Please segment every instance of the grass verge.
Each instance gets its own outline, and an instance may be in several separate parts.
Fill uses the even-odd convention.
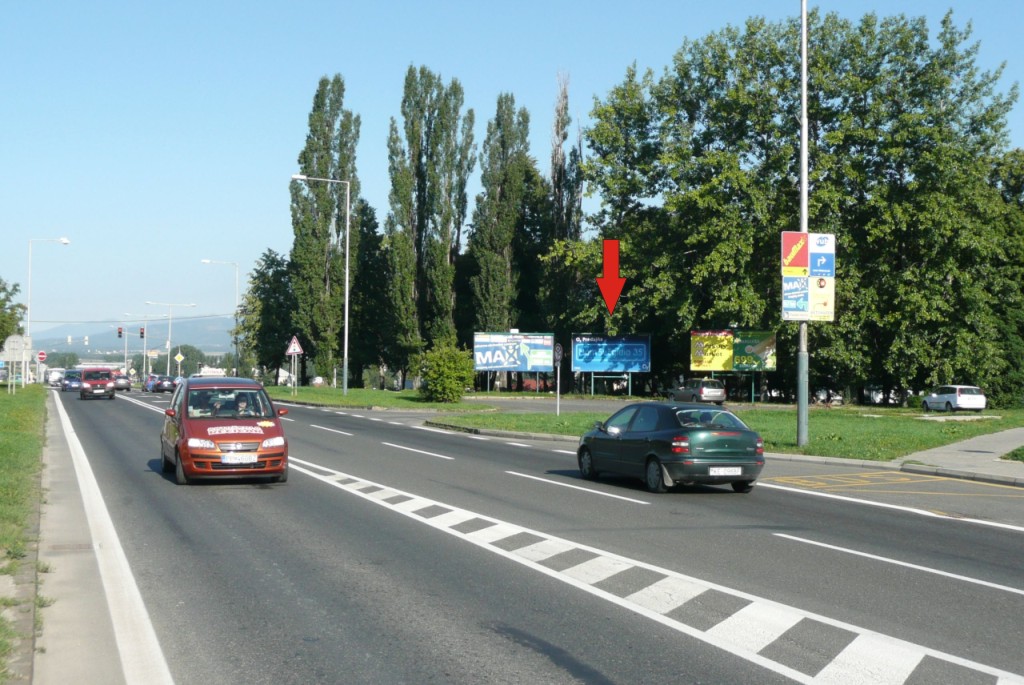
[[[1024,410],[1017,409],[987,413],[984,418],[959,414],[953,420],[924,419],[920,411],[900,409],[850,407],[826,410],[813,408],[808,414],[808,445],[798,446],[796,438],[797,409],[773,407],[769,409],[736,409],[735,413],[763,436],[766,451],[878,461],[890,461],[919,451],[1002,430],[1024,426]],[[594,422],[607,418],[608,413],[568,412],[557,417],[552,413],[503,413],[494,414],[445,416],[430,423],[459,428],[502,430],[531,433],[544,433],[578,436],[590,429]]]
[[[47,389],[41,385],[32,385],[25,388],[19,388],[15,394],[8,394],[6,386],[0,386],[0,492],[0,547],[3,557],[0,573],[14,575],[25,557],[30,543],[27,530],[28,521],[39,499],[38,478],[45,435],[45,425]],[[0,672],[0,682],[8,682],[11,677],[6,665],[15,643],[19,638],[10,622],[0,616],[0,660],[4,665]]]
[[[319,405],[361,409],[378,408],[415,411],[466,412],[494,411],[495,407],[475,402],[443,403],[424,400],[416,390],[393,391],[356,388],[349,388],[347,396],[343,394],[341,389],[328,387],[298,387],[294,396],[290,387],[280,386],[266,386],[266,390],[273,400],[285,402],[291,401]]]

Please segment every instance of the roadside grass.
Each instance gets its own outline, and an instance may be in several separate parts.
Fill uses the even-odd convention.
[[[3,555],[0,573],[12,575],[16,573],[26,554],[30,542],[26,527],[40,494],[37,477],[41,468],[41,458],[45,434],[46,398],[48,390],[42,385],[34,384],[23,388],[18,388],[16,393],[8,395],[6,386],[0,386],[0,484],[0,545]],[[6,663],[19,636],[7,619],[0,617],[0,661]],[[5,665],[0,671],[0,682],[9,682],[10,674]]]
[[[828,409],[810,408],[808,416],[808,445],[797,446],[797,411],[795,407],[773,407],[764,409],[734,408],[735,413],[763,436],[766,451],[878,461],[890,461],[915,452],[1002,430],[1024,426],[1024,410],[1016,409],[1001,411],[993,410],[982,415],[957,414],[954,418],[929,413],[927,421],[919,410],[866,407],[848,407]],[[608,413],[568,412],[557,417],[552,413],[503,413],[468,415],[451,415],[432,420],[431,425],[465,429],[485,429],[578,436],[590,429],[594,423],[608,418]]]
[[[1024,448],[1019,448],[1009,453],[1008,453],[1002,457],[1004,459],[1024,462]]]
[[[264,387],[273,400],[283,402],[290,401],[318,405],[365,409],[376,408],[415,411],[468,412],[492,411],[496,408],[477,402],[441,403],[424,400],[416,390],[393,391],[358,388],[349,388],[348,395],[344,395],[342,389],[327,387],[298,387],[294,396],[290,387],[269,385]]]

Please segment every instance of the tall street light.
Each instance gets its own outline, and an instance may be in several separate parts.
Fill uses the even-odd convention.
[[[234,329],[232,333],[235,352],[235,375],[238,375],[238,371],[240,366],[238,339],[237,331],[238,327],[239,287],[239,265],[237,262],[202,259],[200,263],[207,264],[213,264],[230,265],[234,267],[235,273],[235,293],[234,316]]]
[[[343,395],[347,395],[348,385],[348,352],[349,330],[349,289],[350,285],[349,270],[349,246],[350,224],[350,180],[319,178],[295,173],[291,178],[296,181],[333,183],[345,185],[346,195],[345,249],[345,278],[344,301],[344,324],[343,347]]]
[[[169,308],[168,319],[168,332],[166,345],[167,355],[167,364],[166,375],[170,376],[170,362],[171,336],[173,316],[173,307],[195,307],[196,303],[182,304],[176,304],[150,301],[146,301],[146,305],[162,306],[166,306]]]
[[[25,333],[26,345],[31,346],[31,308],[32,286],[32,246],[33,242],[57,242],[63,245],[70,245],[70,240],[64,236],[59,238],[33,239],[29,239],[27,292]],[[28,373],[23,370],[22,379],[22,386],[24,387]]]

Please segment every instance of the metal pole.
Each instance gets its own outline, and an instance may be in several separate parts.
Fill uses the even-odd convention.
[[[346,189],[346,216],[345,239],[345,279],[344,302],[344,325],[343,348],[343,395],[347,396],[349,361],[348,353],[349,339],[349,300],[350,278],[349,274],[350,252],[349,248],[350,240],[350,181],[344,181]]]
[[[173,306],[169,304],[169,310],[168,333],[166,347],[167,358],[166,371],[166,375],[170,376],[170,359],[171,339],[171,335],[173,315]]]
[[[800,171],[801,178],[800,193],[800,232],[808,233],[808,124],[807,101],[807,0],[801,0],[801,130]],[[808,325],[806,321],[801,321],[799,327],[799,346],[797,362],[797,401],[798,405],[797,428],[797,446],[805,446],[808,442],[808,388],[809,376]]]

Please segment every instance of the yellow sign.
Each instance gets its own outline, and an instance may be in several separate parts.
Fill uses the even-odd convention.
[[[733,331],[727,330],[723,331],[691,331],[691,356],[690,367],[691,371],[729,371],[733,369]]]

